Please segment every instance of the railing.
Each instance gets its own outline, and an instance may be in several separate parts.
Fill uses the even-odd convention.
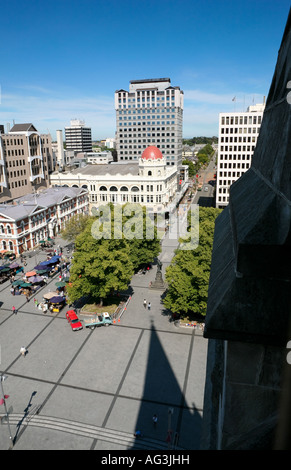
[[[118,306],[115,311],[112,315],[112,317],[114,320],[118,319],[116,320],[120,319],[126,309],[128,305],[130,300],[131,300],[131,296],[129,296],[126,301],[127,302],[122,303],[122,301]]]

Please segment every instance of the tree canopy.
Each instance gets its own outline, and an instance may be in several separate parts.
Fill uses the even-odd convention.
[[[139,205],[114,206],[110,204],[95,211],[95,216],[89,219],[84,229],[75,239],[75,248],[72,266],[70,272],[70,284],[68,291],[70,301],[74,301],[86,295],[101,301],[113,291],[121,291],[126,289],[134,273],[141,264],[152,262],[160,251],[160,242],[157,236],[156,228],[152,226],[152,222],[148,217],[145,209]]]
[[[77,214],[71,217],[67,222],[65,228],[61,233],[61,235],[65,240],[70,241],[75,241],[76,237],[83,232],[88,222],[91,218],[91,216],[87,215],[85,215],[81,213],[82,214]]]
[[[206,314],[209,278],[210,272],[215,220],[221,210],[213,208],[199,207],[199,246],[194,250],[186,250],[178,249],[170,265],[166,271],[166,280],[168,284],[168,289],[164,300],[164,304],[172,313],[179,314],[181,317],[193,314],[204,315]]]

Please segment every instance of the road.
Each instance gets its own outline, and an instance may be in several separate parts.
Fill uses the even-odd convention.
[[[197,192],[193,201],[193,203],[198,204],[205,207],[214,207],[215,205],[214,194],[214,181],[213,177],[216,172],[215,160],[216,158],[216,151],[208,166],[205,170],[200,170],[199,174],[198,183],[202,185],[202,190]],[[213,184],[207,183],[210,179],[213,183]],[[209,191],[205,191],[205,187],[207,187]]]

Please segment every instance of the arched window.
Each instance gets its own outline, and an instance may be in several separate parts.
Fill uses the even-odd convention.
[[[110,189],[110,191],[113,191],[111,192],[115,191],[116,192],[117,191],[117,187],[115,186],[111,186]]]
[[[7,233],[10,234],[11,234],[11,228],[9,224],[7,224]]]
[[[120,189],[120,191],[128,191],[128,188],[126,186],[122,186]]]
[[[101,186],[100,189],[100,191],[107,191],[107,187],[103,186]]]
[[[148,171],[148,176],[152,176],[152,171]]]
[[[133,186],[131,189],[132,192],[138,192],[139,190],[140,189],[136,186]]]
[[[2,223],[0,226],[0,231],[3,235],[5,232],[4,226]]]

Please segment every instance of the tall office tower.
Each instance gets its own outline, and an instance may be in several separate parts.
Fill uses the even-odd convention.
[[[265,105],[265,103],[253,105],[248,107],[246,112],[241,112],[219,113],[219,132],[218,153],[217,170],[216,193],[216,207],[223,208],[228,205],[229,199],[229,188],[235,181],[247,171],[251,164],[253,154],[258,138]]]
[[[65,127],[65,132],[66,150],[75,150],[81,152],[92,152],[92,143],[91,128],[85,126],[85,122],[80,120],[70,120],[70,126]]]
[[[51,134],[40,134],[30,122],[23,124],[15,124],[8,133],[0,133],[0,202],[5,202],[29,194],[35,190],[42,189],[49,187],[49,175],[54,169],[54,164],[52,154]]]
[[[173,87],[169,78],[160,78],[156,79],[132,80],[128,92],[122,89],[115,91],[116,127],[116,147],[118,160],[134,160],[138,161],[144,149],[151,145],[159,148],[166,159],[167,165],[175,165],[180,166],[182,162],[182,136],[183,114],[183,93],[178,86]]]

